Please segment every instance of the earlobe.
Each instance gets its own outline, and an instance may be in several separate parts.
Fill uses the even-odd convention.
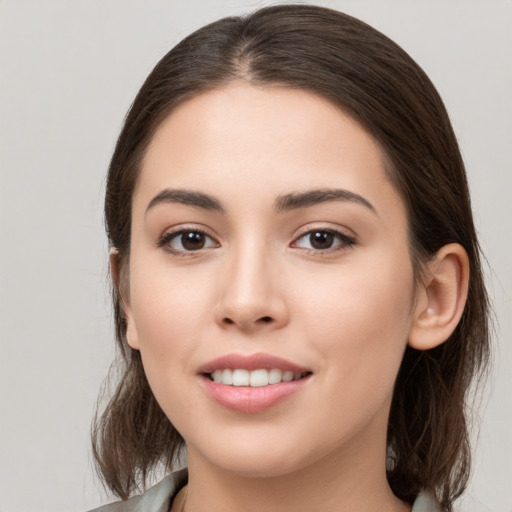
[[[117,290],[119,299],[121,301],[122,313],[125,317],[127,326],[126,331],[126,340],[129,346],[134,349],[139,349],[138,334],[134,321],[129,298],[128,274],[121,267],[118,249],[112,248],[110,252],[110,271],[113,282]]]
[[[458,324],[463,313],[467,298],[469,281],[469,261],[465,249],[459,244],[452,243],[442,247],[431,262],[429,262],[424,273],[424,287],[419,294],[409,336],[409,345],[413,348],[420,350],[427,350],[435,347],[446,341],[453,332]]]

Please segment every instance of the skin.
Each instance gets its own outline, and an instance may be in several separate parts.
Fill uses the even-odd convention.
[[[203,93],[177,107],[158,129],[148,149],[134,194],[128,288],[124,298],[128,322],[127,339],[131,347],[140,350],[150,385],[162,409],[187,442],[189,477],[186,511],[332,511],[346,510],[357,511],[398,511],[411,509],[392,494],[385,475],[386,430],[394,383],[407,342],[428,348],[445,340],[457,320],[467,271],[461,261],[464,252],[452,247],[441,255],[426,285],[415,284],[408,243],[406,210],[402,199],[388,178],[379,145],[360,125],[327,101],[308,92],[272,87],[260,88],[235,82],[223,88]],[[299,392],[264,412],[246,413],[226,409],[210,398],[199,381],[198,368],[210,360],[229,353],[268,353],[310,369],[313,374]],[[334,200],[286,211],[276,211],[273,204],[280,195],[325,188],[346,190],[363,198],[371,207],[356,201]],[[224,213],[166,200],[148,207],[154,198],[169,188],[209,194],[222,204]],[[200,229],[207,233],[203,249],[186,252],[178,236],[162,245],[162,237],[180,229]],[[354,245],[336,237],[330,249],[314,249],[308,232],[331,229],[355,241]],[[181,510],[183,496],[172,510]]]

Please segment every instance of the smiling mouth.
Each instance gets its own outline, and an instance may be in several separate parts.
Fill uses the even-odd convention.
[[[251,387],[259,387],[270,386],[286,382],[290,382],[306,378],[312,373],[310,372],[297,372],[287,371],[276,368],[270,369],[258,369],[250,371],[245,369],[218,369],[210,373],[204,375],[213,382],[229,386],[242,387],[242,386]]]

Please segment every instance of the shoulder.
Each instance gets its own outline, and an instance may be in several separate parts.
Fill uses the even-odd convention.
[[[425,492],[421,492],[418,496],[413,505],[411,512],[440,512],[439,506],[433,496]]]
[[[186,483],[188,475],[186,470],[181,470],[165,477],[164,479],[141,495],[137,496],[125,501],[120,501],[102,506],[88,512],[168,512],[170,508],[172,500],[176,494]]]

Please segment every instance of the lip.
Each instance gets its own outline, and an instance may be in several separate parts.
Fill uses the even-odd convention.
[[[273,407],[303,389],[310,379],[312,372],[307,368],[278,357],[267,354],[258,353],[249,355],[235,354],[229,354],[210,361],[199,368],[198,375],[201,384],[211,398],[223,407],[237,412],[248,413],[255,413],[262,412]],[[276,368],[286,371],[308,373],[308,375],[298,380],[259,387],[242,386],[238,387],[226,385],[212,381],[207,375],[218,369],[244,369],[250,371],[260,369],[271,369]]]
[[[268,369],[277,368],[286,371],[291,371],[295,373],[302,372],[311,372],[311,369],[298,365],[279,357],[268,354],[258,353],[248,355],[232,353],[212,360],[201,366],[198,370],[198,374],[209,374],[218,369],[222,370],[227,369],[244,369],[250,371],[261,369]]]

